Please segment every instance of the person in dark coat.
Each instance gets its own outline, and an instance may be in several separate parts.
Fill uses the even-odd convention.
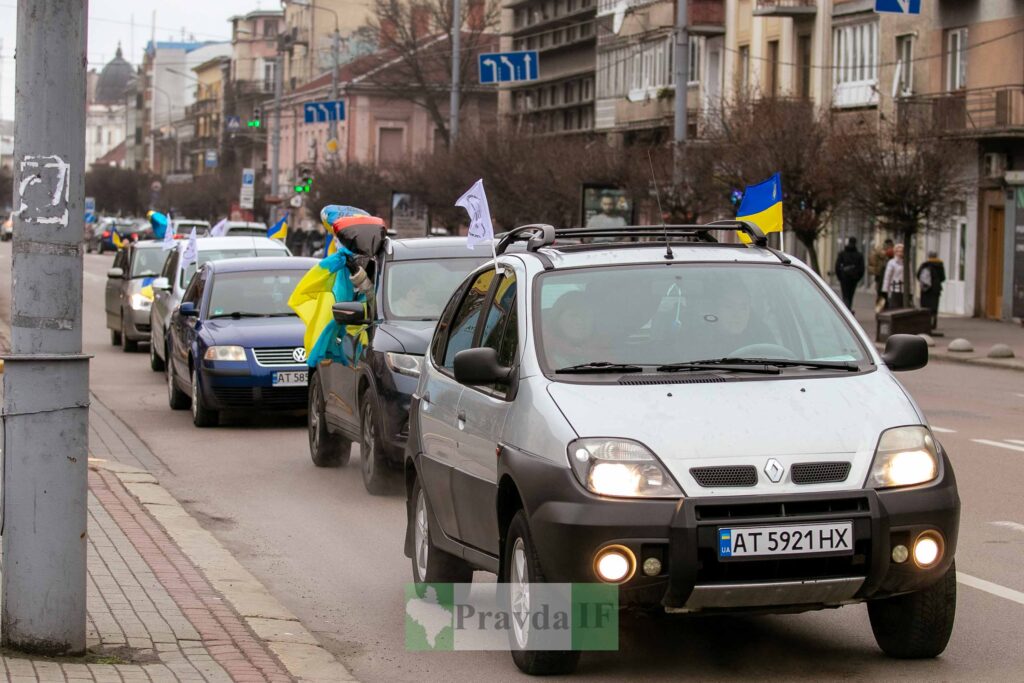
[[[943,262],[935,251],[930,251],[928,255],[928,260],[919,267],[917,274],[917,278],[920,285],[921,293],[920,299],[922,307],[928,309],[931,314],[931,329],[935,330],[937,326],[937,320],[939,305],[943,284],[946,279],[945,271]]]
[[[863,278],[865,271],[864,255],[857,249],[857,241],[855,237],[850,237],[845,248],[841,251],[837,257],[834,270],[839,281],[844,303],[852,311],[853,309],[853,300],[857,284]]]

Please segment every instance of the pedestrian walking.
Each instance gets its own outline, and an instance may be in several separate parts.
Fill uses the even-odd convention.
[[[885,309],[903,308],[904,302],[904,248],[902,244],[897,244],[893,250],[893,257],[887,262],[884,274],[882,291],[885,296]]]
[[[931,314],[931,330],[935,330],[937,326],[937,319],[940,299],[944,282],[946,278],[944,264],[935,251],[929,251],[928,260],[919,267],[917,277],[921,291],[920,299],[922,307],[928,309]]]
[[[884,242],[876,246],[870,253],[868,260],[868,268],[875,282],[876,300],[876,311],[882,310],[885,305],[885,295],[883,291],[883,280],[888,260],[892,257],[893,241],[887,238]]]
[[[838,254],[834,269],[840,284],[843,301],[849,310],[853,311],[853,300],[857,285],[864,275],[865,269],[864,256],[857,248],[857,242],[856,237],[850,237],[844,249]]]

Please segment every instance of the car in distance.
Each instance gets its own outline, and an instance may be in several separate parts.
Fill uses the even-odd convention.
[[[170,226],[176,239],[188,238],[194,228],[198,237],[208,236],[210,232],[210,223],[205,220],[183,219],[172,219]]]
[[[141,241],[130,244],[115,255],[113,266],[107,272],[107,281],[105,291],[105,307],[107,327],[110,331],[111,345],[120,345],[125,352],[135,351],[139,342],[150,341],[150,313],[154,295],[153,283],[160,274],[168,255],[159,242],[151,241]]]
[[[309,442],[313,462],[319,466],[338,466],[347,463],[352,442],[360,443],[362,477],[367,490],[376,494],[387,490],[391,472],[400,470],[407,437],[409,403],[419,375],[419,369],[437,318],[452,291],[463,278],[485,259],[466,250],[464,238],[416,238],[401,240],[386,240],[380,263],[376,263],[375,308],[371,313],[368,347],[361,350],[361,355],[344,363],[325,360],[312,370],[308,419]]]
[[[163,371],[166,358],[167,327],[171,314],[180,302],[183,294],[197,268],[197,263],[184,264],[182,256],[187,246],[187,241],[179,241],[170,253],[158,278],[153,283],[155,295],[150,314],[151,342],[149,351],[151,368],[155,371]],[[198,266],[214,260],[251,257],[271,257],[290,256],[290,251],[279,242],[263,237],[206,237],[196,241]]]
[[[110,251],[116,251],[118,248],[114,241],[115,232],[126,243],[139,240],[139,236],[136,229],[138,224],[136,220],[124,218],[108,218],[102,219],[92,227],[90,235],[86,242],[86,250],[90,253],[94,251],[100,254]]]
[[[256,236],[266,236],[268,228],[263,222],[237,221],[229,221],[224,228],[223,236],[237,236],[241,235]]]
[[[885,653],[899,658],[934,658],[946,648],[954,621],[960,500],[950,461],[923,414],[892,374],[925,366],[928,347],[916,335],[893,335],[881,354],[823,279],[797,260],[770,249],[755,225],[731,220],[724,225],[561,231],[533,226],[514,230],[499,243],[497,265],[478,268],[457,290],[441,315],[412,401],[407,457],[407,553],[416,583],[469,581],[473,568],[496,572],[513,600],[536,582],[599,582],[619,586],[620,604],[685,613],[803,611],[865,602],[876,642]],[[517,667],[533,675],[572,671],[580,653],[531,651],[531,621],[516,619],[509,644]],[[746,231],[752,245],[713,243],[712,231]],[[529,239],[526,252],[504,253],[509,242]],[[572,244],[571,239],[615,238],[611,243]],[[655,243],[626,242],[636,236]]]
[[[307,403],[308,370],[303,343],[305,325],[288,306],[288,300],[297,283],[317,261],[290,257],[244,258],[209,262],[202,266],[185,291],[181,304],[172,314],[168,338],[166,372],[169,405],[173,409],[191,408],[194,425],[200,427],[216,426],[221,412],[258,409],[305,410]]]

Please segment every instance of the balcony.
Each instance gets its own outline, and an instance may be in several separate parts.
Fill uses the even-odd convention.
[[[757,0],[753,12],[753,16],[787,17],[798,18],[813,17],[817,11],[816,0]]]
[[[725,0],[690,0],[687,10],[689,22],[688,29],[691,35],[703,35],[707,36],[724,35],[725,31]]]
[[[956,92],[909,96],[897,100],[897,120],[901,130],[907,134],[916,135],[944,135],[968,138],[1024,138],[1024,85],[1015,85],[964,90]]]

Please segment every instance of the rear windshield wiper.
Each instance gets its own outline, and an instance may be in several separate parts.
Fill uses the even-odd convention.
[[[685,369],[721,368],[725,366],[736,366],[740,368],[758,368],[767,371],[777,370],[783,367],[805,367],[819,369],[854,371],[859,370],[859,366],[854,362],[848,361],[826,361],[759,358],[725,357],[724,358],[710,359],[663,365],[657,368],[658,371],[667,372]]]
[[[617,363],[602,361],[594,361],[565,367],[557,369],[553,372],[560,374],[610,373],[612,372],[633,373],[642,371],[642,367],[638,365],[621,363]]]

